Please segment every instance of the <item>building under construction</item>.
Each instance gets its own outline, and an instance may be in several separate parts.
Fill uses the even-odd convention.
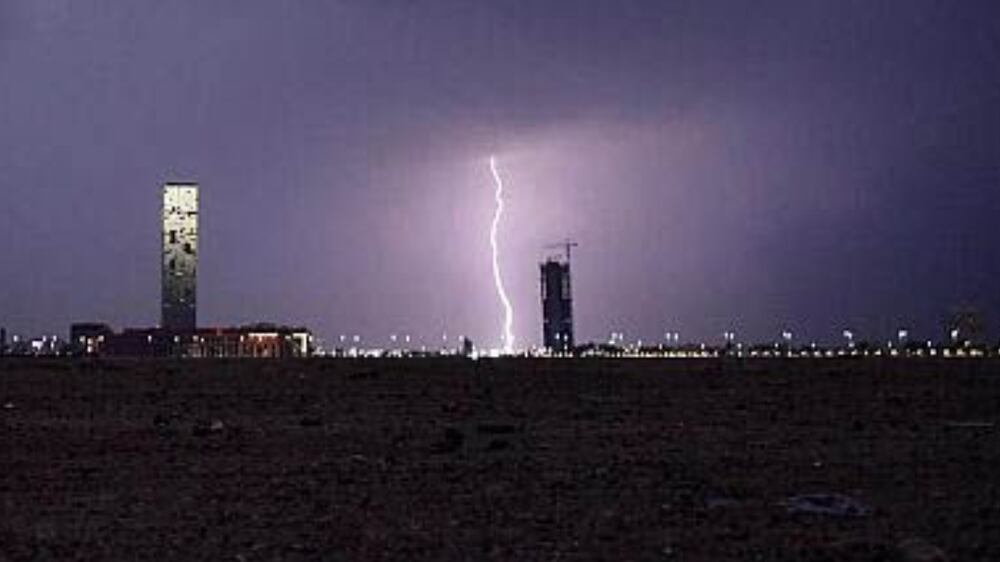
[[[565,261],[559,258],[550,258],[540,264],[542,309],[543,315],[543,345],[550,353],[572,353],[575,345],[572,310],[572,297],[570,267],[570,249],[574,244],[566,243]]]

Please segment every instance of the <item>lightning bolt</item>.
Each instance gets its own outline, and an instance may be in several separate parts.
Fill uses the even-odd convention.
[[[498,228],[504,209],[503,193],[504,185],[498,170],[495,156],[491,155],[489,164],[496,186],[495,196],[496,208],[492,222],[490,233],[490,242],[492,250],[492,264],[494,281],[497,293],[505,312],[503,327],[503,353],[512,354],[514,350],[514,337],[512,329],[513,319],[513,308],[505,290],[500,269],[498,244],[497,240]]]

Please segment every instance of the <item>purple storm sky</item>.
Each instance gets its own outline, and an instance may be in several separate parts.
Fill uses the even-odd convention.
[[[574,272],[578,340],[606,339],[611,329],[651,341],[679,329],[684,339],[720,340],[722,331],[735,328],[741,339],[772,340],[785,327],[803,339],[835,341],[848,326],[862,338],[888,338],[904,325],[918,338],[940,336],[942,320],[952,307],[977,307],[996,330],[1000,317],[1000,87],[1000,9],[995,1],[893,0],[678,1],[568,0],[319,1],[2,0],[0,12],[0,324],[20,333],[65,333],[72,321],[103,320],[117,327],[156,325],[159,317],[159,193],[166,179],[194,180],[201,184],[200,324],[212,326],[264,320],[309,325],[328,342],[354,332],[377,343],[396,332],[439,342],[442,332],[468,335],[484,346],[499,345],[502,309],[492,285],[488,230],[494,206],[488,155],[497,154],[507,182],[507,215],[501,227],[502,263],[516,312],[515,331],[521,343],[540,340],[537,264],[550,242],[575,237]]]

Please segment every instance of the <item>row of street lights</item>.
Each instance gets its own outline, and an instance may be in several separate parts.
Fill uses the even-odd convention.
[[[388,338],[388,342],[392,348],[409,348],[414,338],[409,334],[391,333]],[[339,334],[339,348],[354,347],[360,347],[363,342],[362,336],[358,334]],[[626,346],[626,335],[624,331],[612,331],[609,336],[608,345],[615,346]],[[681,332],[668,330],[664,332],[664,340],[667,346],[680,346]],[[722,332],[723,341],[728,346],[737,345],[737,331],[730,329]],[[851,329],[843,329],[842,335],[848,348],[852,349],[856,347],[855,332]],[[787,346],[791,346],[796,337],[792,330],[781,330],[780,335],[780,341]],[[908,342],[910,335],[909,329],[902,328],[897,331],[896,338],[898,345],[903,346]],[[949,333],[952,343],[959,343],[960,333],[958,329],[953,329]],[[449,339],[448,333],[444,332],[441,337],[442,345],[447,346]],[[459,335],[455,341],[459,343],[465,343],[465,335]],[[643,340],[636,340],[636,345],[642,348]],[[427,349],[425,343],[422,348]],[[894,343],[889,341],[890,346]]]

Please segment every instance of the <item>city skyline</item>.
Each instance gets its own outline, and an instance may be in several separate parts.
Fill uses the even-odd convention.
[[[988,76],[999,53],[996,8],[986,1],[947,5],[921,0],[876,7],[862,4],[682,2],[467,3],[444,1],[423,7],[345,3],[316,6],[247,2],[223,8],[181,3],[167,7],[143,0],[123,8],[104,1],[35,3],[15,1],[0,9],[0,69],[10,78],[0,90],[0,169],[4,170],[0,226],[7,254],[1,267],[0,324],[14,334],[64,333],[72,322],[97,320],[119,327],[156,325],[159,314],[159,187],[171,177],[199,182],[207,222],[200,231],[199,324],[234,325],[262,320],[310,326],[329,343],[342,334],[384,339],[395,333],[430,339],[464,334],[486,348],[499,344],[501,315],[490,270],[488,227],[494,208],[488,156],[495,153],[502,163],[508,204],[500,242],[518,343],[541,342],[538,266],[551,252],[545,246],[571,236],[582,245],[573,257],[576,341],[605,341],[611,330],[649,341],[678,330],[689,340],[719,341],[730,330],[746,341],[774,340],[785,329],[803,338],[836,343],[846,328],[869,340],[891,338],[901,327],[922,338],[942,337],[944,319],[956,308],[976,308],[986,319],[993,341],[1000,321],[1000,253],[992,227],[1000,206],[1000,105]]]

